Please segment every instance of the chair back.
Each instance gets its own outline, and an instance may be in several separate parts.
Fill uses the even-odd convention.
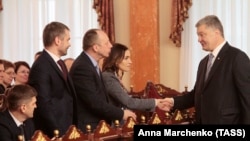
[[[94,132],[94,140],[97,141],[105,141],[118,140],[120,139],[120,135],[118,134],[117,133],[115,129],[113,127],[112,129],[110,125],[105,122],[107,121],[101,120],[98,125]]]
[[[31,141],[53,141],[51,139],[40,130],[36,130],[33,136],[32,135]]]
[[[85,141],[89,140],[87,135],[85,134],[81,131],[74,125],[71,125],[65,134],[65,135],[62,136],[62,141]]]

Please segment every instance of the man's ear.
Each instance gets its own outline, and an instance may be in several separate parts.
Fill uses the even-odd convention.
[[[93,50],[96,52],[98,52],[99,48],[100,47],[96,44],[94,45],[93,46]]]
[[[26,110],[26,105],[24,104],[23,103],[20,107],[21,112],[24,113]]]
[[[220,35],[221,34],[219,29],[217,29],[215,30],[216,34]]]
[[[61,41],[59,37],[57,37],[59,36],[55,37],[54,41],[56,45],[59,45]]]

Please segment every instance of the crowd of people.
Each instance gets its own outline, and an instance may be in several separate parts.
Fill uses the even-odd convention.
[[[111,43],[106,33],[100,29],[90,29],[84,34],[82,43],[82,51],[77,58],[62,59],[63,56],[67,55],[67,51],[70,47],[70,30],[68,26],[60,22],[52,22],[47,24],[43,31],[43,41],[44,49],[36,53],[34,57],[34,63],[30,66],[24,61],[12,62],[4,59],[0,59],[0,102],[1,107],[0,120],[0,140],[9,141],[17,141],[18,135],[22,135],[25,140],[30,140],[35,130],[41,130],[51,139],[54,135],[54,130],[59,130],[59,137],[65,134],[70,125],[75,125],[84,132],[86,132],[86,126],[90,125],[93,131],[101,120],[105,120],[108,124],[113,125],[113,121],[118,120],[122,123],[130,117],[137,119],[136,115],[133,110],[150,111],[154,111],[156,107],[167,112],[174,109],[183,109],[195,107],[197,124],[250,124],[250,112],[248,112],[250,105],[250,61],[248,56],[242,51],[231,46],[224,38],[223,27],[219,19],[214,15],[210,15],[203,18],[196,24],[198,39],[204,50],[210,52],[213,56],[211,69],[207,67],[210,54],[202,59],[199,66],[195,85],[194,89],[187,94],[177,97],[157,99],[153,98],[145,99],[132,98],[129,94],[129,92],[124,86],[122,80],[124,73],[128,72],[132,63],[130,56],[130,50],[126,45],[119,43]],[[98,63],[103,59],[102,66]],[[208,75],[206,79],[206,71]]]
[[[122,107],[113,103],[114,99],[110,97],[112,93],[107,86],[108,82],[107,83],[99,65],[100,60],[108,57],[116,47],[110,43],[109,39],[106,33],[100,29],[91,29],[84,34],[83,41],[83,51],[76,59],[72,58],[61,59],[67,54],[67,51],[70,47],[70,30],[64,23],[54,21],[46,25],[43,32],[43,39],[44,49],[37,52],[34,56],[34,62],[31,67],[26,61],[19,61],[12,63],[10,60],[0,59],[0,82],[1,98],[2,102],[1,107],[0,128],[1,135],[0,140],[17,140],[18,135],[22,135],[25,140],[30,140],[35,130],[40,130],[50,138],[54,137],[54,130],[59,130],[59,137],[65,134],[70,125],[75,125],[84,132],[87,125],[91,125],[93,131],[99,122],[104,119],[111,125],[113,121],[118,120],[122,122],[130,117],[136,119],[136,115],[132,109],[147,110],[153,111],[156,106],[166,111],[168,107],[164,105],[164,99],[153,99],[143,100],[130,98],[127,91],[120,91],[122,95],[125,95],[125,103],[121,101]],[[119,57],[116,63],[121,63],[122,57]],[[118,54],[123,54],[124,50],[118,50]],[[121,84],[118,89],[123,88]],[[121,67],[120,71],[124,71]],[[135,102],[128,102],[132,100]]]

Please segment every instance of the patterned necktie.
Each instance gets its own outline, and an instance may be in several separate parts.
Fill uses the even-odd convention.
[[[60,66],[62,70],[63,74],[65,80],[67,80],[68,72],[65,64],[63,60],[59,59],[61,60],[58,60],[57,62]]]
[[[208,60],[206,73],[205,78],[205,82],[207,79],[212,66],[212,60],[214,56],[211,52],[209,55],[209,59]]]

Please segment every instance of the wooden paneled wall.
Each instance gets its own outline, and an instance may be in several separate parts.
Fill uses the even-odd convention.
[[[159,52],[159,4],[158,0],[130,0],[129,6],[130,8],[130,44],[132,63],[131,71],[130,75],[131,79],[130,83],[133,85],[133,91],[139,91],[145,88],[147,81],[151,81],[154,83],[159,83],[159,57],[160,59]]]

